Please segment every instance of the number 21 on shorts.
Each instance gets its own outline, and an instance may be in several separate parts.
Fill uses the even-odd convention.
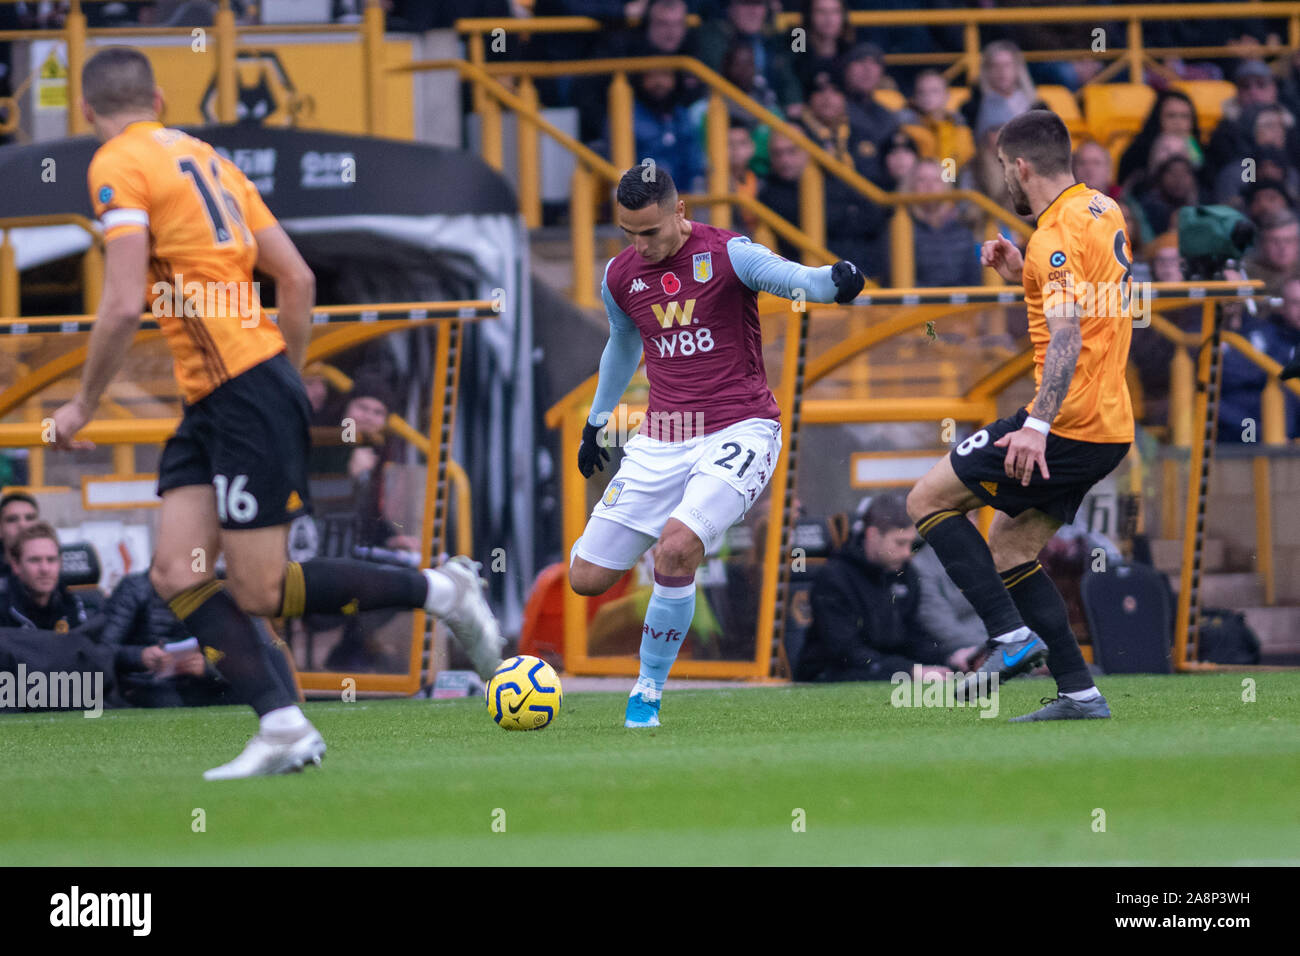
[[[254,519],[258,512],[258,504],[256,498],[244,489],[249,476],[242,474],[234,476],[233,481],[226,476],[218,474],[213,476],[213,483],[216,494],[218,515],[221,522],[232,521],[236,523],[245,523]]]

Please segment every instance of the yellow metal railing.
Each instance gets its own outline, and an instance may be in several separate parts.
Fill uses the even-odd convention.
[[[848,21],[857,28],[915,27],[962,27],[964,48],[958,52],[916,53],[887,53],[888,65],[928,65],[942,68],[949,79],[964,72],[969,79],[978,75],[982,51],[981,27],[1054,24],[1080,24],[1090,28],[1112,23],[1120,25],[1124,37],[1104,37],[1087,48],[1023,51],[1029,62],[1087,59],[1113,60],[1092,82],[1103,82],[1127,69],[1130,82],[1142,82],[1144,66],[1168,72],[1161,59],[1267,57],[1300,48],[1300,2],[1248,2],[1244,3],[1130,4],[1100,7],[1081,4],[1056,6],[1047,4],[1006,9],[985,9],[848,11]],[[1142,23],[1152,21],[1246,20],[1251,19],[1286,20],[1285,46],[1148,47],[1142,35]],[[593,18],[572,16],[518,19],[464,18],[456,21],[455,29],[464,36],[470,61],[480,65],[486,62],[488,47],[486,36],[498,30],[508,34],[591,33],[608,29],[608,24]],[[786,32],[802,23],[801,13],[786,12],[775,17],[777,31]]]
[[[458,60],[417,61],[393,68],[393,72],[453,70],[473,84],[482,129],[481,148],[483,159],[497,171],[504,169],[502,106],[514,110],[520,119],[519,175],[521,212],[530,228],[541,224],[540,159],[537,131],[544,131],[578,160],[570,202],[574,274],[572,296],[581,305],[596,306],[594,279],[594,231],[599,181],[612,185],[636,161],[632,127],[632,100],[626,74],[655,69],[672,69],[690,73],[711,89],[705,128],[710,160],[709,195],[702,200],[713,207],[711,223],[728,228],[733,204],[744,207],[768,227],[826,263],[838,258],[825,251],[825,175],[829,173],[872,202],[894,210],[891,220],[891,282],[910,287],[914,280],[912,229],[907,206],[935,201],[935,195],[886,192],[809,138],[801,129],[770,112],[732,84],[690,56],[671,56],[592,60],[575,63],[508,63],[480,67]],[[790,226],[761,204],[728,194],[726,155],[727,102],[793,140],[811,158],[800,180],[800,239],[792,238]],[[537,106],[534,79],[540,77],[613,74],[609,96],[612,162],[544,120]],[[1026,236],[1032,231],[1029,225],[979,192],[956,190],[942,195],[946,201],[967,201],[985,214],[987,220]],[[518,77],[519,93],[512,92],[498,81],[497,76]]]

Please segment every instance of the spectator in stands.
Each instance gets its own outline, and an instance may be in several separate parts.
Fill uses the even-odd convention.
[[[683,192],[701,192],[705,185],[706,162],[698,131],[698,125],[680,99],[677,74],[668,70],[652,70],[639,74],[634,81],[634,130],[637,159],[641,160],[648,157],[667,170]]]
[[[1217,178],[1224,168],[1233,162],[1239,165],[1241,158],[1251,156],[1258,147],[1255,141],[1254,109],[1279,103],[1277,84],[1269,67],[1260,60],[1245,60],[1238,68],[1234,77],[1238,94],[1224,103],[1222,117],[1211,138],[1206,151],[1206,162],[1210,176]],[[1287,127],[1287,151],[1293,156],[1300,150],[1293,116]]]
[[[875,91],[880,89],[885,78],[884,52],[876,44],[866,43],[853,47],[845,57],[842,64],[839,85],[846,95],[849,120],[858,141],[879,146],[887,141],[900,126],[898,114],[886,107],[875,98]],[[884,166],[877,161],[874,173],[863,173],[879,184]]]
[[[915,286],[928,287],[980,285],[981,276],[978,248],[970,228],[960,221],[956,204],[949,200],[938,198],[935,202],[913,204],[909,209],[913,220]],[[952,190],[952,184],[944,179],[940,164],[932,159],[922,159],[917,163],[905,185],[905,191],[941,197]]]
[[[86,620],[86,612],[81,600],[59,585],[61,566],[59,542],[55,530],[48,523],[39,521],[21,531],[14,546],[14,569],[7,591],[0,599],[0,625],[65,633]]]
[[[1289,57],[1285,62],[1283,71],[1278,83],[1278,99],[1288,110],[1294,116],[1300,117],[1300,49],[1292,51]]]
[[[1283,282],[1300,275],[1300,223],[1294,213],[1287,211],[1273,214],[1259,223],[1255,246],[1246,254],[1243,265],[1248,278],[1262,280],[1265,284],[1265,293],[1274,296],[1281,294]]]
[[[997,154],[997,142],[1001,130],[1001,126],[989,128],[983,135],[976,138],[976,157],[965,172],[963,186],[982,193],[1003,208],[1009,210],[1014,210],[1014,204],[1010,196],[1006,181],[1006,176]]]
[[[1038,96],[1020,49],[1013,42],[1002,40],[987,44],[983,51],[978,83],[973,86],[970,97],[960,109],[978,141],[992,129],[999,128],[1012,118],[1035,107],[1038,101]]]
[[[848,121],[847,100],[842,90],[828,74],[822,73],[815,80],[805,108],[801,113],[799,121],[805,133],[824,150],[846,164],[854,165],[859,154],[857,138]],[[863,149],[862,154],[869,157],[875,154],[874,145],[869,149]]]
[[[1108,150],[1096,142],[1089,140],[1078,146],[1073,155],[1073,166],[1075,178],[1089,187],[1117,199],[1120,191],[1113,175],[1113,162]]]
[[[807,154],[792,140],[778,131],[773,131],[769,141],[770,170],[760,186],[758,197],[760,202],[797,227],[801,224],[800,203],[800,181],[808,160]],[[776,250],[781,256],[796,262],[802,261],[803,256],[798,247],[782,238],[778,238]]]
[[[920,590],[916,573],[908,564],[917,535],[900,495],[891,493],[874,497],[847,544],[832,555],[818,573],[810,595],[812,621],[794,671],[797,681],[887,680],[897,672],[910,672],[915,663],[923,664],[923,675],[947,675],[968,661],[967,655],[944,654],[935,640],[923,630],[917,619]]]
[[[1295,194],[1282,180],[1273,178],[1264,178],[1248,184],[1241,189],[1240,202],[1249,218],[1256,224],[1277,213],[1296,212]]]
[[[852,262],[868,277],[878,279],[888,274],[888,252],[885,214],[883,209],[834,176],[826,176],[825,181],[825,221],[827,246],[835,254]],[[774,131],[769,144],[772,168],[759,191],[759,200],[796,226],[801,223],[799,182],[808,157],[792,140]],[[777,251],[783,256],[797,262],[803,258],[798,248],[780,239]]]
[[[788,116],[796,117],[801,108],[802,93],[790,63],[788,35],[766,32],[769,8],[765,0],[728,0],[723,19],[710,19],[701,24],[695,35],[693,47],[698,58],[716,72],[722,73],[724,58],[728,49],[738,40],[751,47],[757,72],[768,88],[774,91],[778,102]]]
[[[1137,369],[1142,389],[1143,423],[1151,425],[1162,425],[1167,421],[1171,366],[1176,346],[1153,328],[1134,328],[1131,340],[1130,360]],[[1176,282],[1185,281],[1184,263],[1178,249],[1178,238],[1176,232],[1167,232],[1153,240],[1144,250],[1142,258],[1134,264],[1133,281]],[[1201,324],[1201,309],[1196,304],[1179,308],[1162,310],[1161,315],[1183,331],[1199,331]]]
[[[650,0],[645,5],[639,29],[624,35],[621,43],[615,45],[611,52],[614,56],[629,57],[692,55],[687,20],[689,10],[685,0]],[[704,86],[693,74],[683,73],[677,77],[682,103],[691,103],[705,93]]]
[[[16,563],[15,548],[22,532],[39,521],[39,507],[34,497],[24,492],[11,492],[0,498],[0,592],[4,589]]]
[[[928,69],[917,75],[910,105],[899,114],[903,130],[916,144],[921,157],[942,162],[951,161],[954,165],[954,173],[959,172],[974,157],[975,147],[972,132],[960,112],[947,110],[949,87],[939,71]]]
[[[751,165],[756,153],[754,138],[747,126],[742,121],[733,118],[730,122],[728,133],[728,186],[730,194],[758,199],[759,179]],[[752,237],[759,224],[757,217],[744,209],[737,207],[738,223],[745,234]]]
[[[765,77],[758,71],[753,46],[742,39],[736,39],[724,54],[721,72],[724,77],[759,105],[781,117],[785,115],[776,92],[769,86]],[[753,127],[758,123],[750,113],[729,100],[728,105],[731,118],[739,119]]]
[[[1300,186],[1300,175],[1287,151],[1289,131],[1294,122],[1290,113],[1278,103],[1248,108],[1243,115],[1242,124],[1252,130],[1250,145],[1245,153],[1231,157],[1228,163],[1219,171],[1213,182],[1213,194],[1217,202],[1227,203],[1237,199],[1243,184],[1261,178],[1280,178],[1293,190]]]
[[[1159,92],[1142,128],[1121,155],[1117,178],[1121,184],[1127,183],[1136,175],[1144,174],[1152,165],[1152,148],[1160,136],[1176,137],[1186,142],[1188,157],[1200,168],[1204,161],[1202,135],[1192,100],[1179,90],[1166,89]]]
[[[916,145],[908,135],[900,127],[884,145],[884,173],[883,180],[877,184],[890,191],[899,191],[912,173],[920,157]]]
[[[1242,442],[1245,436],[1252,435],[1254,441],[1262,441],[1261,394],[1267,380],[1266,373],[1234,349],[1227,348],[1223,357],[1222,382],[1219,418],[1219,442]],[[1282,306],[1275,312],[1263,320],[1247,320],[1240,333],[1257,349],[1285,366],[1296,358],[1300,339],[1300,277],[1292,276],[1281,283]],[[1288,391],[1286,395],[1286,434],[1288,438],[1300,438],[1300,400]]]
[[[1200,188],[1195,169],[1191,161],[1185,156],[1173,156],[1163,161],[1155,170],[1149,187],[1138,191],[1136,198],[1148,228],[1148,235],[1158,235],[1176,227],[1176,215],[1178,210],[1187,206],[1198,205],[1201,201]]]
[[[802,49],[796,48],[792,55],[792,67],[806,99],[816,88],[816,82],[819,76],[837,77],[842,59],[853,46],[855,31],[848,21],[844,0],[803,0],[800,8],[802,16],[801,25],[804,31]]]

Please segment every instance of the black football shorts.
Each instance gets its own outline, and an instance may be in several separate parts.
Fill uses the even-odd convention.
[[[283,352],[229,380],[191,406],[186,403],[178,431],[167,441],[159,463],[158,495],[176,487],[211,484],[215,490],[221,528],[229,530],[251,529],[285,524],[302,514],[310,513],[308,462],[310,447],[310,404],[299,376]]]
[[[1022,408],[1015,415],[1001,419],[979,430],[959,444],[950,454],[950,462],[959,479],[976,495],[989,505],[1014,517],[1031,507],[1067,523],[1072,523],[1079,506],[1090,489],[1119,465],[1129,451],[1130,443],[1093,443],[1051,434],[1047,436],[1045,455],[1050,478],[1046,480],[1036,465],[1029,485],[1025,486],[1005,473],[1006,448],[994,444],[1004,436],[1023,427],[1029,412]]]

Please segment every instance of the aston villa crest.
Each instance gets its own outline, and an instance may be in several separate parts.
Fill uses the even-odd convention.
[[[693,271],[695,280],[701,283],[705,282],[712,278],[713,272],[711,258],[711,252],[697,253],[693,257]]]

